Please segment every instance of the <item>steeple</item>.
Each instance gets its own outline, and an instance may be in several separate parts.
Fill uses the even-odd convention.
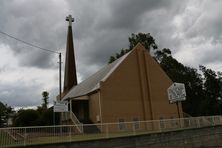
[[[70,22],[69,23],[68,28],[67,40],[66,49],[66,55],[65,66],[64,83],[64,88],[63,93],[66,94],[73,86],[77,85],[76,67],[75,60],[74,48],[73,43],[72,26],[72,22],[74,22],[74,18],[70,15],[66,17],[66,21]]]

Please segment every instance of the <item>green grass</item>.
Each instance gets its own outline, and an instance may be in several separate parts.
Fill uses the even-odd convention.
[[[74,142],[83,141],[94,140],[110,138],[124,137],[137,135],[150,133],[151,132],[146,132],[142,131],[144,132],[139,132],[135,133],[131,132],[125,132],[113,133],[105,134],[107,133],[90,134],[72,135],[60,136],[56,135],[54,136],[40,137],[36,137],[28,139],[27,139],[25,144],[28,145],[46,144],[53,143],[57,143]]]

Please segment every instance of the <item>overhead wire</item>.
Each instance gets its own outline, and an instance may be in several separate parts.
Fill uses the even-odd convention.
[[[59,91],[60,101],[61,99],[61,62],[62,64],[61,59],[61,52],[54,51],[49,49],[43,48],[39,46],[33,44],[20,39],[13,36],[0,30],[0,33],[13,39],[17,41],[22,42],[22,43],[38,49],[48,52],[56,54],[60,55],[59,56]]]
[[[0,33],[13,39],[17,41],[22,42],[22,43],[30,46],[36,48],[40,49],[44,51],[51,52],[51,53],[60,54],[60,52],[57,52],[49,49],[43,48],[41,47],[28,42],[20,39],[11,35],[0,30]]]

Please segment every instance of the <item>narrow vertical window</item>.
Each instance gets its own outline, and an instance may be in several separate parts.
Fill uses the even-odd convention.
[[[165,127],[163,119],[165,118],[161,117],[160,118],[160,126],[161,130],[162,128],[166,128]]]
[[[134,117],[133,120],[133,125],[135,130],[136,130],[140,128],[140,124],[139,119],[138,117]]]
[[[124,119],[119,119],[119,129],[121,130],[125,130],[126,128],[125,124]]]

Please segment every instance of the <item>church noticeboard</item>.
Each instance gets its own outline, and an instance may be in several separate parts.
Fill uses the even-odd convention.
[[[168,88],[167,92],[168,90],[168,98],[170,102],[170,103],[181,102],[179,101],[184,101],[186,100],[186,96],[185,85],[182,83],[174,83]]]
[[[62,101],[58,102],[54,102],[54,112],[68,112],[68,102],[66,101]]]

